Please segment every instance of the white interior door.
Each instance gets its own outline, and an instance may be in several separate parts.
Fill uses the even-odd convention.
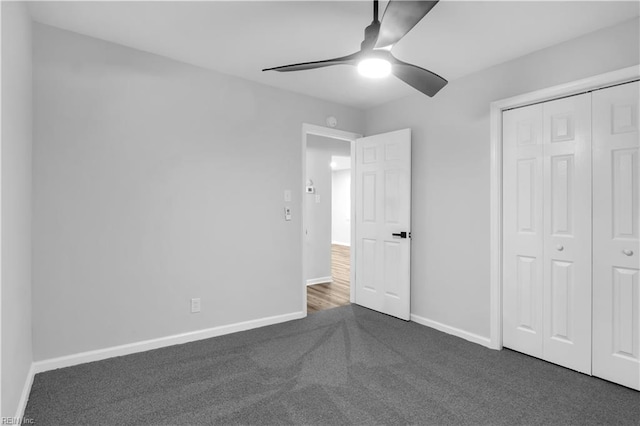
[[[543,320],[542,316],[543,290],[543,146],[542,124],[543,110],[542,104],[538,104],[503,112],[503,189],[504,199],[503,222],[504,247],[503,302],[503,344],[507,347],[542,359]]]
[[[406,320],[410,320],[410,250],[411,168],[411,133],[410,128],[398,131],[361,138],[356,141],[356,161],[355,180],[356,214],[355,235],[357,247],[356,264],[356,291],[355,302],[359,305]]]
[[[543,118],[545,155],[544,164],[544,300],[543,318],[544,338],[543,348],[545,360],[589,374],[591,373],[591,304],[592,292],[591,255],[591,93],[543,103]]]
[[[597,91],[593,93],[593,110],[594,114],[593,133],[594,154],[593,183],[594,198],[593,215],[594,222],[593,231],[593,374],[600,377],[640,390],[640,285],[639,281],[640,255],[639,238],[640,178],[638,169],[640,136],[638,131],[640,83],[636,82]]]

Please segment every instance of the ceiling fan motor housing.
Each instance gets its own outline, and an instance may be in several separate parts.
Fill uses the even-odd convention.
[[[381,25],[379,21],[375,21],[365,28],[364,35],[364,39],[361,44],[361,51],[367,50],[371,50],[375,46],[379,33],[380,29],[380,25]]]

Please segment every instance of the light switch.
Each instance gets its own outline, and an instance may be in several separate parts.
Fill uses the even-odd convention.
[[[291,194],[292,196],[291,190],[285,190],[284,193],[284,201],[286,202],[290,202],[291,200]]]
[[[199,298],[192,298],[191,301],[191,313],[197,313],[201,311],[201,299]]]
[[[291,209],[289,206],[285,206],[284,210],[285,218],[286,221],[291,221],[292,218]]]
[[[320,203],[320,194],[316,194],[315,197],[315,201],[316,203]]]

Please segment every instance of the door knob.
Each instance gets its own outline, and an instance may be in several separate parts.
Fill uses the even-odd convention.
[[[629,249],[623,249],[622,252],[627,256],[631,256],[633,255],[633,251]]]
[[[562,251],[564,250],[564,246],[562,245],[557,245],[556,247],[557,251]]]

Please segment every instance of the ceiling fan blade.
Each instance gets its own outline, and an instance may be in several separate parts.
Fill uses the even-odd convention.
[[[261,71],[273,71],[284,72],[308,70],[313,69],[336,65],[340,65],[344,64],[349,65],[355,65],[360,54],[360,52],[355,52],[357,53],[337,58],[319,61],[309,62],[287,65],[264,69]]]
[[[442,89],[448,82],[447,80],[432,72],[417,66],[403,62],[394,58],[394,62],[392,68],[392,73],[402,81],[428,96],[432,97]]]
[[[408,33],[439,1],[396,1],[390,0],[386,8],[382,19],[378,38],[374,48],[388,48],[396,43]]]

